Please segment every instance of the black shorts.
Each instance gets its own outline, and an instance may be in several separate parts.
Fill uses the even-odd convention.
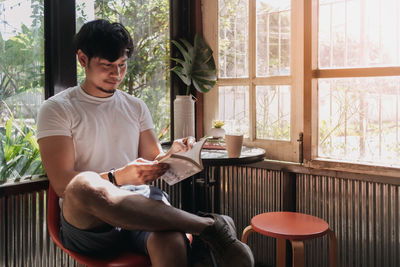
[[[109,226],[96,229],[86,230],[82,230],[75,227],[68,223],[61,212],[60,221],[60,239],[66,249],[87,255],[107,255],[123,250],[127,250],[147,254],[147,239],[151,232],[145,231],[139,231],[125,230],[117,227]],[[137,186],[129,185],[120,187],[123,189],[131,191],[152,199],[161,201],[170,206],[168,194],[156,187],[145,185]]]

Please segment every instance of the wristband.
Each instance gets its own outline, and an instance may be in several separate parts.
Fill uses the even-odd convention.
[[[108,173],[108,178],[111,183],[117,186],[118,186],[116,182],[115,175],[114,176],[115,170],[115,168],[112,168]]]

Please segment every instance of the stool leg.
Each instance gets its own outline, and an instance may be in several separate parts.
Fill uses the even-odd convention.
[[[286,267],[286,240],[277,238],[276,241],[276,267]]]
[[[302,241],[298,241],[292,240],[291,242],[293,255],[292,257],[293,265],[291,266],[296,267],[304,267],[304,261],[305,263],[304,256],[304,242]]]
[[[253,232],[255,231],[253,230],[251,225],[250,225],[246,227],[243,232],[241,240],[244,243],[248,242],[247,241],[248,235]]]
[[[329,248],[330,250],[330,267],[336,267],[337,265],[337,248],[338,244],[337,243],[337,239],[334,232],[330,229],[328,229],[328,232],[330,240]]]

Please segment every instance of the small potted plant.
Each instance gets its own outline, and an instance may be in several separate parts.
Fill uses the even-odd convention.
[[[186,86],[186,95],[182,96],[178,95],[174,102],[174,138],[182,138],[190,135],[194,137],[195,133],[194,102],[193,98],[190,94],[190,86],[193,85],[198,92],[205,93],[211,90],[216,83],[217,79],[216,74],[216,68],[212,50],[206,43],[201,35],[196,34],[194,38],[194,45],[190,44],[187,40],[182,39],[178,42],[174,40],[170,41],[178,48],[183,58],[170,58],[178,64],[171,69],[182,81]]]
[[[210,131],[210,135],[214,138],[223,138],[225,134],[225,130],[222,128],[225,124],[225,122],[221,120],[213,120],[212,124],[213,126]]]

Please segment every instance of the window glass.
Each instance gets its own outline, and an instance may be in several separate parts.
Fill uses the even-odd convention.
[[[224,127],[227,133],[239,133],[244,134],[245,137],[248,137],[249,133],[249,90],[248,86],[219,86],[219,111],[220,119],[225,121],[225,125]]]
[[[278,1],[274,0],[257,0],[257,41],[257,55],[256,59],[257,69],[257,76],[288,75],[290,74],[290,0],[282,0]]]
[[[371,78],[352,78],[330,79],[319,79],[319,102],[319,157],[330,158],[356,162],[363,162],[399,165],[400,149],[400,77],[375,77]]]
[[[291,13],[291,0],[257,0],[253,1],[247,0],[218,0],[218,44],[219,78],[229,78],[222,81],[219,87],[219,119],[227,120],[225,128],[229,131],[240,130],[249,138],[250,129],[254,129],[252,139],[262,139],[290,141],[291,86],[284,79],[291,75],[290,71]],[[256,45],[255,58],[254,62],[248,62],[249,56],[249,45]],[[271,85],[267,79],[258,79],[272,76],[280,85]],[[250,121],[250,115],[253,111],[257,116],[254,121]],[[255,24],[251,24],[253,28],[249,30],[249,23],[254,20]],[[250,18],[248,14],[255,14],[255,18]],[[250,100],[250,95],[255,98]],[[255,104],[250,107],[250,102]]]
[[[169,129],[170,121],[170,104],[168,59],[169,53],[169,0],[149,0],[145,1],[125,0],[94,0],[96,1],[76,0],[77,24],[77,30],[79,30],[83,23],[90,20],[100,18],[106,19],[115,22],[121,22],[128,30],[133,38],[134,46],[133,54],[128,63],[128,70],[124,81],[120,89],[143,100],[149,108],[155,125],[155,131],[161,141],[170,139]],[[78,66],[78,81],[82,82],[84,78],[84,71]]]
[[[257,122],[256,126],[258,139],[290,140],[290,105],[291,101],[290,92],[290,86],[256,86],[256,118]]]
[[[219,27],[218,31],[219,37],[218,41],[219,49],[219,78],[232,78],[247,77],[249,76],[248,69],[248,0],[219,0]]]
[[[34,174],[43,174],[43,168],[41,164],[39,151],[35,136],[37,112],[44,98],[44,42],[43,19],[43,0],[7,0],[0,2],[0,107],[1,114],[0,125],[0,180],[12,179]]]
[[[396,0],[319,0],[319,68],[361,67],[391,65],[396,65],[400,64],[400,25],[398,15],[400,12],[400,2]]]

